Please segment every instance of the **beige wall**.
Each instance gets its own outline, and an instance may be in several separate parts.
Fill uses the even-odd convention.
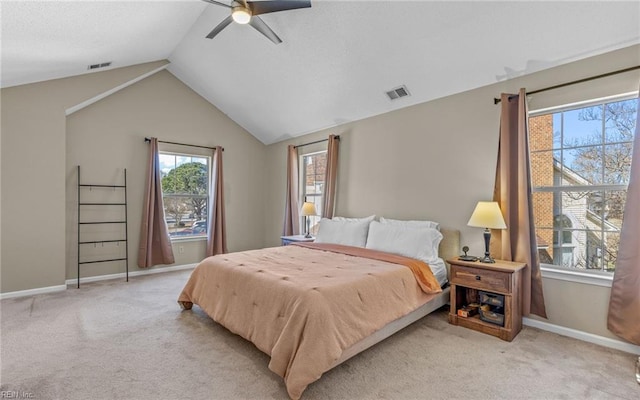
[[[163,61],[148,64],[10,88],[2,89],[2,251],[2,293],[59,285],[76,276],[76,190],[76,165],[82,165],[83,179],[92,183],[111,182],[121,178],[122,168],[127,168],[129,188],[129,248],[130,270],[137,270],[136,260],[147,149],[143,137],[156,136],[163,140],[225,146],[224,156],[227,222],[230,250],[241,250],[263,246],[262,203],[257,201],[265,188],[261,167],[264,156],[264,146],[222,113],[166,71],[159,72],[67,117],[64,110],[167,64]],[[176,264],[196,262],[204,257],[204,242],[183,242],[184,254],[176,253]],[[124,265],[84,266],[82,276],[124,272]]]
[[[155,136],[160,140],[208,146],[223,145],[227,236],[229,251],[237,251],[261,247],[263,243],[262,227],[263,219],[262,203],[258,201],[264,188],[262,169],[265,146],[167,71],[162,71],[91,106],[69,116],[67,120],[67,155],[66,159],[67,185],[67,277],[75,277],[77,256],[75,243],[77,227],[76,206],[76,166],[81,165],[83,183],[118,182],[119,174],[126,166],[129,183],[129,207],[130,269],[138,270],[136,265],[148,151],[148,145],[143,138],[147,136]],[[177,264],[197,263],[205,257],[205,240],[174,241],[173,246]],[[121,272],[123,263],[82,265],[81,276]],[[207,150],[182,146],[168,146],[160,143],[160,149],[197,154],[212,154]]]
[[[497,152],[500,106],[493,105],[493,98],[504,92],[516,93],[521,86],[533,90],[640,64],[640,45],[485,87],[358,121],[268,146],[267,159],[270,177],[265,226],[265,244],[276,245],[281,231],[285,186],[285,147],[289,144],[299,144],[325,138],[331,133],[341,135],[336,215],[351,216],[364,216],[372,214],[393,218],[415,218],[436,220],[446,227],[461,229],[461,243],[470,246],[472,255],[484,252],[481,230],[465,226],[477,201],[492,199]],[[601,335],[614,337],[607,331],[605,323],[609,289],[568,282],[545,279],[545,290],[551,323]],[[530,96],[530,109],[536,109],[639,90],[640,70],[612,77]],[[595,303],[600,307],[583,307]]]
[[[162,139],[224,146],[226,201],[230,251],[278,245],[282,227],[285,184],[285,146],[326,138],[329,132],[342,135],[336,215],[363,216],[375,213],[385,217],[435,219],[446,227],[461,229],[462,243],[469,245],[475,255],[483,251],[481,230],[465,226],[476,202],[492,198],[500,107],[491,100],[502,92],[515,92],[521,87],[535,89],[640,64],[640,45],[622,50],[329,129],[265,147],[167,72],[161,72],[66,118],[63,110],[158,67],[161,62],[5,89],[1,91],[2,110],[1,185],[1,292],[5,292],[63,284],[65,279],[75,276],[74,229],[74,165],[81,164],[87,180],[115,179],[125,166],[130,176],[132,208],[141,203],[141,167],[147,151],[143,136],[156,136]],[[605,325],[609,289],[544,278],[550,323],[610,337]],[[639,71],[531,96],[530,110],[638,90]],[[197,261],[203,255],[202,242],[187,242],[184,255],[176,254],[178,264]],[[130,210],[131,266],[134,271],[140,208]],[[87,271],[96,274],[122,271],[116,268],[106,271]]]

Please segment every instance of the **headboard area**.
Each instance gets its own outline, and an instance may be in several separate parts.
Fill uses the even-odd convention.
[[[439,246],[439,256],[446,261],[448,259],[455,257],[459,255],[461,250],[460,243],[460,231],[451,229],[441,228],[440,231],[443,236],[443,238]],[[449,276],[450,265],[445,262]]]

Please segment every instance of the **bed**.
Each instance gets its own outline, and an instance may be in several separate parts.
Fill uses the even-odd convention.
[[[309,384],[317,380],[325,372],[444,305],[449,301],[449,289],[445,282],[438,282],[430,267],[418,260],[375,250],[337,244],[318,243],[314,244],[300,244],[220,255],[205,259],[196,267],[178,299],[179,304],[188,311],[195,303],[214,320],[233,332],[252,342],[257,348],[271,357],[269,368],[284,379],[287,392],[292,399],[298,399]],[[459,232],[443,229],[438,255],[446,274],[446,266],[442,260],[457,254],[459,247]]]

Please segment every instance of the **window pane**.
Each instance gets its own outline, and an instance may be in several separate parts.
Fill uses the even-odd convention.
[[[163,175],[163,176],[167,174],[168,172],[176,167],[175,162],[175,157],[174,155],[164,154],[160,153],[159,156],[160,168]]]
[[[535,187],[550,187],[554,185],[554,170],[553,151],[543,151],[541,152],[536,152],[531,154],[532,185]]]
[[[602,146],[590,146],[571,149],[565,149],[563,152],[563,162],[564,166],[563,181],[565,186],[584,185],[603,184]]]
[[[562,141],[563,147],[572,147],[602,142],[602,106],[595,106],[563,112]]]
[[[604,191],[604,202],[603,215],[605,223],[603,228],[606,230],[619,232],[622,226],[623,216],[627,193],[625,190],[614,191]]]
[[[165,216],[171,237],[207,236],[207,198],[171,197],[164,197],[164,206]]]
[[[552,130],[553,134],[553,149],[557,149],[562,147],[562,113],[555,113],[557,114],[552,114],[553,116],[552,120],[553,126]]]
[[[536,234],[537,246],[541,264],[542,263],[549,264],[553,264],[553,229],[546,229],[536,228]]]
[[[604,179],[606,184],[623,184],[627,185],[629,182],[632,152],[632,142],[612,144],[604,146]]]
[[[616,142],[632,141],[634,136],[635,131],[637,108],[637,99],[632,99],[628,100],[622,101],[607,104],[605,108],[605,139],[607,143]]]
[[[324,191],[324,184],[326,165],[326,152],[322,152],[303,156],[303,162],[301,167],[303,175],[303,180],[302,195],[303,201],[314,203],[318,216],[313,216],[309,217],[310,233],[314,235],[317,231],[319,221],[322,214],[322,195]],[[306,233],[306,224],[302,229]]]
[[[208,157],[186,155],[182,154],[160,153],[160,160],[162,171],[162,184],[165,218],[171,238],[184,237],[202,237],[207,235],[207,211],[209,184]]]
[[[207,195],[208,191],[208,168],[206,163],[196,162],[184,163],[169,171],[162,179],[162,188],[164,194],[201,195]]]
[[[192,157],[192,162],[197,162],[206,165],[208,164],[208,159],[204,157]]]
[[[540,258],[559,266],[585,270],[612,271],[615,267],[632,155],[632,142],[635,129],[638,101],[634,99],[601,104],[530,118],[531,171],[534,188],[539,188],[533,195],[534,218]],[[581,190],[566,190],[579,185]],[[552,140],[552,152],[547,148]],[[551,169],[549,158],[553,153]],[[548,184],[552,174],[553,184]]]
[[[551,150],[553,147],[553,123],[551,114],[547,114],[530,118],[529,123],[529,127],[530,131],[534,131],[538,133],[534,136],[531,136],[530,147],[530,151],[534,152],[542,150]]]
[[[618,254],[618,249],[620,241],[620,233],[612,232],[605,232],[604,240],[603,263],[603,269],[608,272],[612,272],[615,271],[615,264],[617,260]]]
[[[191,157],[185,156],[176,156],[176,167],[178,167],[184,164],[191,162]]]

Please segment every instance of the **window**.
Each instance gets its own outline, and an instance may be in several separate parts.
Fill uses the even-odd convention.
[[[310,234],[317,234],[318,224],[320,220],[322,212],[322,198],[324,190],[324,184],[326,165],[326,151],[322,151],[303,155],[301,157],[301,171],[302,185],[300,185],[302,193],[302,202],[309,202],[314,203],[318,216],[307,217],[310,218]],[[301,231],[306,233],[306,226],[303,226]]]
[[[209,169],[210,161],[209,157],[203,156],[161,152],[159,156],[162,179],[162,187],[165,217],[171,239],[182,238],[207,237],[207,210],[209,195]]]
[[[616,99],[570,108],[558,109],[551,113],[531,113],[529,120],[534,219],[541,261],[567,268],[610,273],[614,271],[629,177],[638,103],[637,99]]]

